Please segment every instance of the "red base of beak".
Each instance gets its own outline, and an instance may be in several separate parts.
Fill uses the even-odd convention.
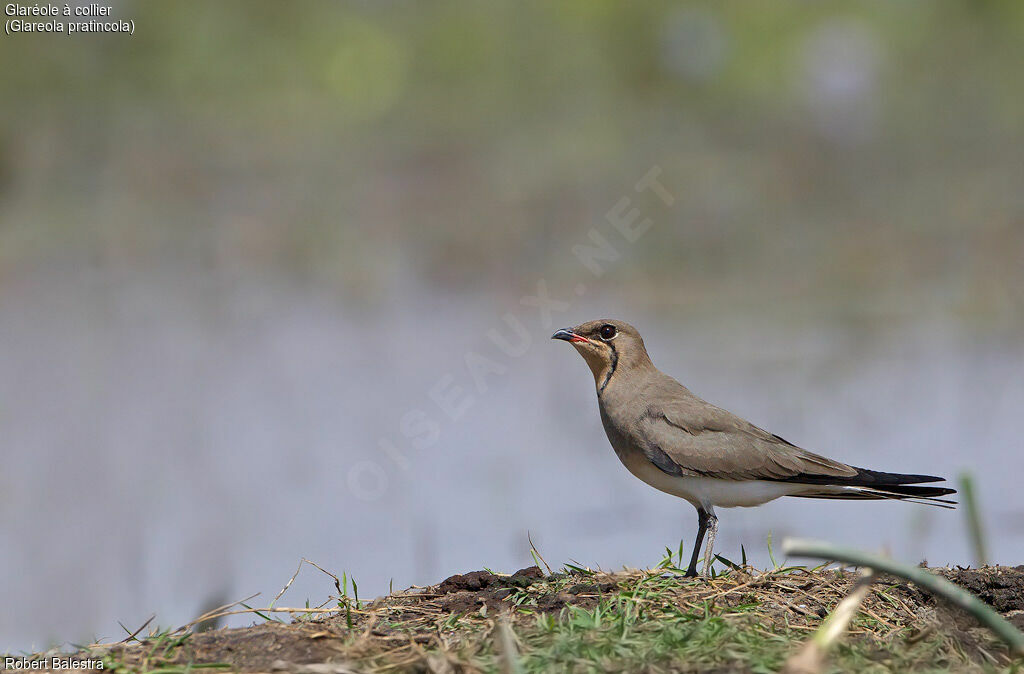
[[[552,339],[558,339],[571,342],[569,343],[580,342],[590,342],[590,340],[567,329],[561,329],[552,334]]]

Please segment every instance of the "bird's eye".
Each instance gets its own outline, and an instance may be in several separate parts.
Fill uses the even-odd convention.
[[[599,333],[602,340],[611,340],[617,335],[617,331],[614,325],[606,324],[601,327]]]

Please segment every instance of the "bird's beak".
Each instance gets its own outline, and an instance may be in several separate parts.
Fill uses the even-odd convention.
[[[551,338],[572,342],[589,342],[590,340],[576,333],[569,329],[559,329],[553,334]]]

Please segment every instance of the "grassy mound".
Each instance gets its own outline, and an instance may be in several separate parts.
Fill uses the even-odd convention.
[[[259,614],[263,621],[248,628],[154,634],[125,644],[92,647],[87,654],[103,658],[107,670],[165,672],[204,668],[320,674],[401,671],[449,673],[464,672],[634,671],[665,672],[776,672],[850,590],[856,574],[842,570],[789,567],[766,572],[735,566],[712,580],[685,579],[669,558],[657,568],[609,573],[573,568],[550,575],[533,566],[511,575],[480,571],[454,576],[433,587],[415,588],[366,602],[340,595],[329,613],[295,613],[287,623]],[[913,585],[884,575],[872,588],[844,641],[831,656],[830,666],[839,671],[999,671],[1016,668],[1003,645],[957,610],[940,605]],[[932,570],[975,593],[1018,626],[1024,626],[1024,566]]]

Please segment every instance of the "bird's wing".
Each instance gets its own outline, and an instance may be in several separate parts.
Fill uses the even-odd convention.
[[[645,410],[636,423],[637,440],[645,455],[662,471],[674,475],[704,476],[732,480],[785,480],[800,476],[847,478],[859,475],[856,468],[804,450],[726,411],[698,398],[673,381],[682,391],[660,391],[648,398]]]

